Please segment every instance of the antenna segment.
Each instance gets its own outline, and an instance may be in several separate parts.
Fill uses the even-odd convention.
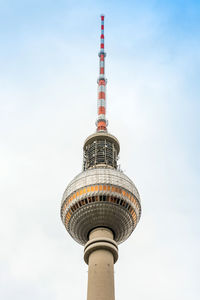
[[[107,81],[105,77],[105,58],[106,54],[104,51],[104,15],[101,15],[101,26],[100,45],[100,50],[99,55],[98,53],[100,59],[99,72],[99,77],[97,82],[98,84],[98,102],[97,106],[98,112],[98,116],[96,124],[97,126],[97,131],[107,131],[107,127],[106,112],[106,87]]]

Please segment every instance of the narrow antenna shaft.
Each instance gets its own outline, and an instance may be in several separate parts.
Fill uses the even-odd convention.
[[[107,81],[105,78],[105,58],[106,54],[104,51],[104,15],[101,15],[101,27],[100,46],[100,50],[99,54],[100,62],[99,69],[98,88],[98,106],[97,104],[98,111],[98,118],[96,123],[97,127],[97,131],[107,131],[107,127],[106,112],[106,85]]]

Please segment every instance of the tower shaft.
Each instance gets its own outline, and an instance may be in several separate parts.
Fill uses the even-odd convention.
[[[85,247],[85,253],[84,257],[89,266],[88,269],[88,285],[87,300],[115,300],[114,287],[114,262],[117,260],[118,254],[117,244],[115,243],[113,238],[113,234],[111,230],[106,228],[96,228],[90,233],[89,240]]]

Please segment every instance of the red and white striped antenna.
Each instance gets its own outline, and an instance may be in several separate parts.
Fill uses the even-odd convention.
[[[101,26],[100,45],[100,49],[99,56],[100,60],[99,71],[99,77],[97,82],[98,84],[98,102],[97,106],[98,112],[98,116],[96,124],[97,126],[97,131],[107,131],[106,109],[106,88],[107,80],[105,77],[105,58],[106,54],[104,51],[104,15],[101,15]]]

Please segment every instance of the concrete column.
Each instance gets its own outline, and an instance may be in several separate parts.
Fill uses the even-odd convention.
[[[88,270],[88,287],[87,300],[115,300],[114,289],[114,264],[118,258],[118,248],[116,243],[113,238],[113,234],[111,230],[106,228],[97,228],[92,230],[89,236],[89,240],[85,246],[84,258],[87,264],[89,265]]]

